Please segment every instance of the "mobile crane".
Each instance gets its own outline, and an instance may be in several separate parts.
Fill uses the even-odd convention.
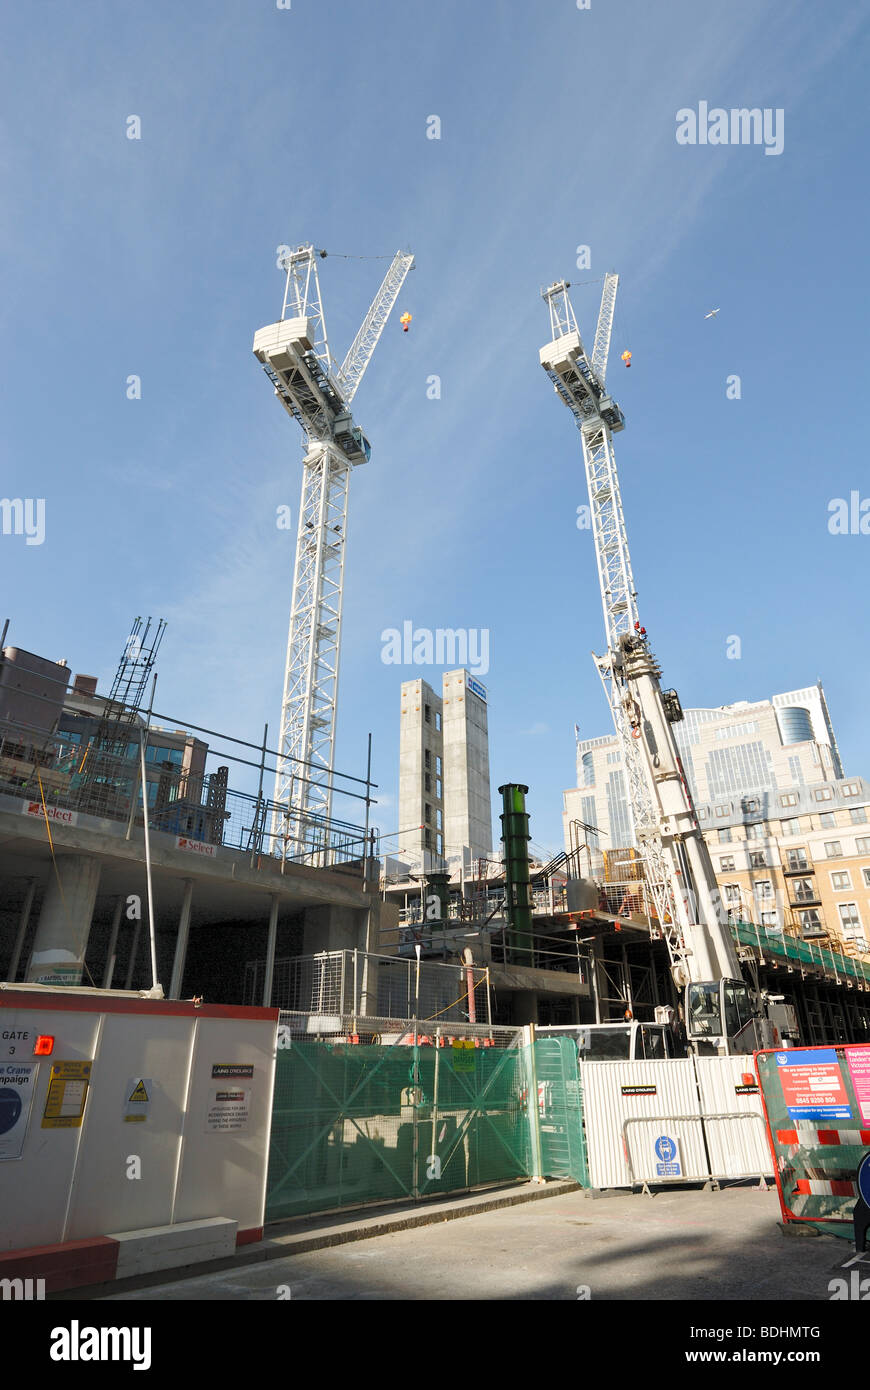
[[[606,653],[593,657],[604,686],[622,752],[637,839],[657,923],[654,929],[666,941],[674,984],[684,992],[683,1009],[688,1046],[700,1055],[741,1054],[778,1043],[756,980],[751,988],[744,982],[735,943],[720,896],[710,855],[701,832],[671,726],[684,718],[677,691],[661,689],[660,672],[645,628],[640,624],[612,438],[625,424],[623,412],[606,390],[606,371],[619,276],[606,274],[592,355],[587,355],[568,294],[569,282],[562,279],[541,291],[550,313],[551,340],[540,352],[540,361],[558,396],[570,410],[580,431],[607,639]]]

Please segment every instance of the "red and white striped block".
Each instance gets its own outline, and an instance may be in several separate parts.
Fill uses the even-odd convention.
[[[842,1146],[851,1145],[861,1147],[870,1147],[870,1129],[820,1129],[812,1125],[798,1123],[795,1129],[776,1130],[777,1141],[784,1145],[795,1145],[801,1147],[832,1146]]]
[[[832,1179],[826,1180],[805,1178],[796,1180],[792,1189],[793,1193],[807,1195],[830,1195],[844,1197],[857,1196],[857,1184],[853,1181],[846,1179]]]

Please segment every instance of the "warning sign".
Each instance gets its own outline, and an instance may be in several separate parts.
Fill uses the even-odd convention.
[[[125,1105],[124,1122],[141,1122],[146,1120],[149,1115],[154,1086],[151,1078],[134,1077],[129,1079],[125,1088]]]
[[[474,1040],[454,1039],[452,1043],[453,1069],[457,1072],[470,1072],[475,1070],[476,1058],[474,1047]]]
[[[53,1062],[41,1126],[43,1128],[77,1128],[81,1126],[88,1092],[92,1061]]]
[[[236,1133],[247,1129],[250,1121],[250,1102],[251,1090],[227,1086],[226,1088],[211,1089],[205,1127],[206,1132]]]
[[[253,1064],[212,1064],[212,1079],[252,1079],[254,1072]]]
[[[0,1160],[21,1158],[33,1097],[38,1064],[16,1064],[4,1062],[0,1064]]]
[[[784,1099],[790,1117],[795,1120],[813,1120],[852,1119],[852,1111],[840,1071],[835,1049],[803,1049],[775,1054]]]

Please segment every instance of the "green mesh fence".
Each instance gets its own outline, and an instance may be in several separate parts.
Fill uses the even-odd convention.
[[[347,1206],[426,1197],[498,1182],[526,1179],[534,1173],[534,1129],[529,1107],[534,1077],[528,1048],[484,1048],[464,1040],[452,1040],[442,1047],[300,1042],[278,1051],[266,1207],[267,1222]],[[542,1075],[538,1077],[538,1114],[545,1175],[586,1177],[575,1051],[572,1079],[570,1051],[557,1046],[570,1040],[552,1039],[543,1044]]]
[[[546,1176],[574,1178],[584,1186],[589,1186],[583,1125],[582,1096],[579,1079],[577,1046],[573,1037],[555,1037],[537,1040],[535,1044],[535,1060],[538,1094],[543,1171]]]
[[[870,1148],[870,1044],[845,1046],[771,1050],[757,1053],[756,1062],[771,1142],[776,1157],[775,1174],[783,1216],[785,1221],[809,1223],[827,1234],[852,1239],[852,1214],[857,1195],[856,1174],[861,1158]]]

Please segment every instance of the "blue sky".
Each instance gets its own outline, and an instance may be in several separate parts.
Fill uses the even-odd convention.
[[[692,0],[619,0],[452,3],[349,0],[123,6],[90,2],[84,9],[53,3],[5,10],[1,61],[3,496],[46,499],[45,543],[0,535],[0,593],[11,642],[110,681],[133,616],[167,617],[156,704],[163,713],[256,740],[278,726],[295,533],[276,529],[277,506],[299,507],[301,441],[250,352],[254,330],[279,317],[282,288],[274,248],[309,240],[333,252],[383,256],[408,245],[418,260],[354,404],[374,455],[352,478],[336,765],[361,774],[371,729],[382,831],[396,829],[399,682],[421,675],[438,686],[441,671],[382,664],[381,633],[387,627],[488,628],[491,779],[526,781],[534,842],[559,847],[562,789],[574,783],[574,722],[586,738],[610,732],[608,709],[588,652],[601,649],[603,627],[591,535],[575,526],[585,496],[579,436],[537,363],[549,326],[539,288],[561,276],[591,282],[613,267],[621,277],[609,380],[628,418],[616,447],[641,612],[666,675],[687,707],[754,699],[823,679],[847,772],[868,775],[867,536],[828,533],[829,501],[870,490],[866,453],[867,300],[865,91],[870,25],[864,4],[746,3],[701,7]],[[676,111],[699,105],[783,109],[784,148],[676,144]],[[341,357],[379,282],[383,263],[331,258],[321,265],[330,342]],[[600,285],[578,286],[574,306],[591,343]],[[128,375],[141,376],[142,400],[126,399]],[[726,399],[726,377],[741,376],[741,400]],[[426,399],[429,375],[442,377],[441,400]],[[142,139],[125,138],[129,115],[141,117]],[[591,247],[591,269],[576,269],[577,246]],[[431,114],[441,117],[441,140],[425,138]],[[730,635],[741,637],[741,660],[725,657]],[[396,320],[405,308],[414,316],[407,336]]]

